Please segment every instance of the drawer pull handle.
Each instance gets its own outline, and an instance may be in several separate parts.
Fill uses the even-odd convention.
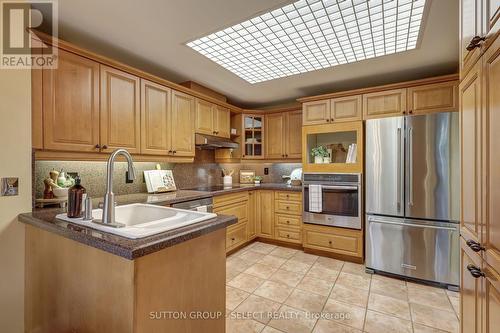
[[[286,238],[290,238],[290,235],[289,234],[285,235],[288,237]]]
[[[471,239],[466,241],[466,244],[475,252],[485,251],[485,248],[479,243]]]
[[[289,210],[290,209],[289,206],[286,206],[286,209]]]
[[[291,222],[288,220],[285,222],[288,224]]]
[[[332,245],[332,241],[330,239],[329,241],[329,245],[331,246]]]
[[[232,239],[231,237],[231,241],[235,241],[235,240],[234,236]]]
[[[479,268],[472,264],[470,264],[466,266],[472,276],[475,278],[478,278],[486,276],[484,275],[486,274],[479,269]]]

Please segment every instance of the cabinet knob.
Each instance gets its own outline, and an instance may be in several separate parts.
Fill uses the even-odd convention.
[[[288,238],[290,238],[290,235],[288,234],[285,236]]]
[[[178,152],[175,150],[174,149],[173,154],[176,154]]]
[[[95,147],[96,149],[100,149],[102,147],[98,144],[96,144]]]
[[[467,265],[467,269],[474,278],[478,278],[483,277],[485,276],[484,272],[482,272],[479,268],[472,264],[468,264],[470,265]]]
[[[288,220],[285,222],[288,224],[291,222]]]
[[[286,209],[289,210],[289,206],[286,206]]]
[[[108,146],[107,145],[103,145],[102,148],[103,149],[108,149]]]
[[[169,149],[168,154],[171,154],[172,152],[172,150],[170,150]]]
[[[330,239],[329,241],[329,245],[332,245],[332,241]]]
[[[327,122],[330,122],[330,119],[326,119]]]
[[[413,110],[409,110],[409,113],[412,114],[413,112]]]
[[[466,244],[475,252],[485,251],[485,248],[479,243],[471,239],[470,239],[466,241]]]
[[[334,118],[329,119],[333,122],[334,120]]]
[[[231,237],[231,241],[234,241],[235,240],[234,236],[232,239]]]
[[[480,47],[482,42],[485,41],[486,37],[474,36],[471,40],[468,46],[466,47],[467,51],[471,51],[475,48]]]

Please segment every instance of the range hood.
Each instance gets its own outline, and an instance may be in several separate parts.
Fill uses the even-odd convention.
[[[197,148],[202,149],[208,149],[229,148],[238,148],[238,144],[228,139],[206,135],[199,134],[195,134],[195,143]]]

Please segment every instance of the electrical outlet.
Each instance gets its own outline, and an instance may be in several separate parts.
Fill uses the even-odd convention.
[[[264,175],[269,175],[269,168],[265,167],[267,168],[264,168]]]
[[[125,183],[133,183],[133,180],[129,180],[128,173],[128,171],[126,171],[125,176]]]

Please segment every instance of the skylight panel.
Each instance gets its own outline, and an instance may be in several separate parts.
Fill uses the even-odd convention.
[[[416,49],[419,38],[426,0],[300,0],[188,43],[188,46],[243,79],[252,84],[381,56]]]

